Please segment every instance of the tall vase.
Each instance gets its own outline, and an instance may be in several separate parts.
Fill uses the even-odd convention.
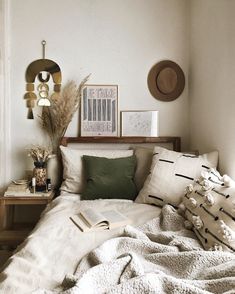
[[[40,192],[45,191],[46,191],[47,177],[46,162],[34,162],[34,165],[35,167],[33,171],[33,176],[35,177],[36,181],[36,191]]]

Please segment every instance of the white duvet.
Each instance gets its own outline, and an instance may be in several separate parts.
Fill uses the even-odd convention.
[[[76,270],[76,266],[81,258],[106,240],[119,235],[123,232],[123,227],[114,230],[98,232],[83,233],[70,221],[70,216],[79,212],[79,210],[90,207],[95,208],[100,211],[115,208],[130,218],[134,226],[141,224],[159,215],[160,209],[156,207],[145,204],[139,204],[126,200],[106,200],[80,201],[78,195],[61,196],[54,200],[47,208],[36,227],[23,244],[19,246],[16,253],[9,260],[5,268],[0,275],[0,293],[12,294],[10,293],[26,294],[41,288],[53,289],[61,284],[65,276],[70,273],[73,274]]]

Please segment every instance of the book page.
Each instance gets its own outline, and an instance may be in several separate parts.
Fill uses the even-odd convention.
[[[109,223],[109,228],[111,229],[116,227],[123,226],[129,224],[130,224],[131,221],[125,216],[119,212],[115,210],[109,210],[107,211],[103,211],[102,214],[108,221]]]
[[[86,220],[83,218],[81,214],[77,215],[75,215],[71,217],[70,218],[75,225],[83,232],[92,232],[101,230],[105,230],[108,229],[108,225],[103,222],[98,226],[90,227],[87,222],[83,221]]]
[[[86,232],[90,230],[90,227],[78,216],[80,215],[75,215],[71,217],[70,218],[73,222],[76,226],[77,225],[82,232]]]
[[[94,210],[90,208],[87,209],[80,212],[80,213],[85,220],[85,222],[86,220],[89,226],[90,224],[90,227],[93,227],[98,225],[103,222],[104,225],[107,224],[107,219],[101,213],[97,212]]]
[[[109,210],[101,212],[97,212],[93,209],[89,208],[87,209],[82,211],[77,215],[75,215],[69,218],[75,223],[73,224],[77,225],[82,232],[97,231],[99,230],[112,229],[122,226],[124,226],[131,223],[131,220],[124,215],[119,212],[115,210]]]

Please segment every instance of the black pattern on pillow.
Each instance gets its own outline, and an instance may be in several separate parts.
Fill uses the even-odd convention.
[[[172,151],[158,146],[156,146],[153,152],[152,163],[150,173],[147,178],[142,189],[137,197],[136,202],[141,203],[147,203],[162,206],[166,204],[170,204],[176,207],[181,203],[184,192],[185,186],[191,183],[200,176],[201,171],[213,167],[217,167],[218,157],[218,153],[217,151],[206,154],[200,156]]]
[[[187,219],[186,224],[188,228],[192,228],[206,250],[226,250],[235,252],[235,182],[226,175],[222,177],[215,169],[211,169],[206,172],[202,172],[201,177],[195,182],[194,186],[192,185],[187,186],[183,201],[180,206],[180,210],[183,210]]]

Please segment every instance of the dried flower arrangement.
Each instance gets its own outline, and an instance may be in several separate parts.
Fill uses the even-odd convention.
[[[48,162],[47,161],[50,157],[51,153],[51,149],[48,147],[37,145],[33,146],[29,149],[29,156],[31,156],[34,162],[44,163]]]
[[[47,133],[51,141],[53,153],[57,154],[59,145],[62,137],[63,137],[68,127],[68,126],[72,119],[74,114],[78,109],[80,105],[82,88],[88,80],[90,75],[89,75],[83,79],[78,87],[75,82],[71,81],[66,84],[57,98],[52,100],[50,107],[44,107],[41,116],[40,115],[42,129]]]

